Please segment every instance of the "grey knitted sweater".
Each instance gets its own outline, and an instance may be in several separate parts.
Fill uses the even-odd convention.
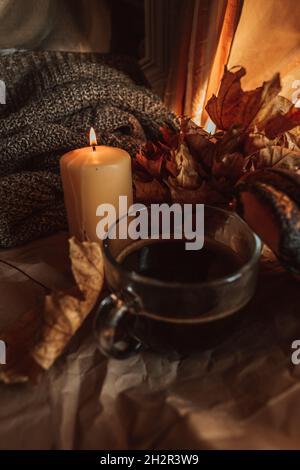
[[[133,157],[138,146],[147,138],[157,138],[161,124],[167,123],[172,126],[174,122],[172,114],[165,108],[160,99],[145,87],[144,79],[136,63],[130,59],[101,54],[62,53],[49,52],[17,52],[0,58],[0,79],[5,82],[7,90],[6,105],[0,105],[0,247],[12,247],[67,227],[59,169],[59,158],[67,151],[87,145],[87,135],[90,127],[95,127],[102,143],[126,149]]]

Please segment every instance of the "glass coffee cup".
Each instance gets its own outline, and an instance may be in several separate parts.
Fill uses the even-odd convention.
[[[184,254],[182,244],[173,239],[166,244],[165,237],[162,229],[158,227],[152,239],[133,239],[129,236],[124,238],[118,237],[118,226],[125,218],[118,220],[111,229],[116,235],[113,239],[108,235],[103,243],[106,282],[112,293],[101,301],[95,316],[94,331],[101,352],[107,356],[122,359],[144,348],[163,354],[181,356],[196,352],[217,344],[229,334],[243,313],[243,308],[253,296],[255,290],[261,247],[260,240],[236,213],[205,205],[204,210],[204,252]],[[175,223],[184,223],[174,217],[170,228],[171,238],[176,231]],[[146,215],[150,227],[152,214],[145,206]],[[126,216],[131,221],[133,216]],[[239,261],[232,264],[230,260]]]

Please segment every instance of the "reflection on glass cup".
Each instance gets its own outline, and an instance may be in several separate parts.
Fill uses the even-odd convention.
[[[242,314],[242,308],[249,302],[255,290],[259,260],[261,251],[261,242],[244,221],[235,213],[205,205],[204,212],[204,245],[202,250],[185,253],[182,248],[184,241],[171,240],[166,243],[163,233],[159,227],[151,240],[118,239],[119,230],[115,230],[116,238],[107,237],[103,244],[106,280],[112,293],[101,302],[95,318],[95,333],[100,349],[105,355],[117,358],[123,358],[143,348],[163,353],[183,355],[210,347],[226,337]],[[171,234],[176,231],[175,223],[184,223],[174,216],[171,222]],[[151,212],[145,208],[149,222],[151,226]],[[121,223],[121,218],[113,229]],[[132,216],[125,216],[132,220]]]

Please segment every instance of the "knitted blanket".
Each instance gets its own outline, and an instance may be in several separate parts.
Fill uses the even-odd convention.
[[[164,106],[159,98],[146,88],[144,79],[135,61],[125,58],[101,54],[61,53],[49,52],[18,52],[0,57],[0,79],[6,83],[6,105],[0,105],[0,247],[12,247],[59,230],[66,228],[66,217],[59,171],[59,159],[66,151],[88,145],[87,135],[90,127],[95,127],[101,143],[123,148],[134,156],[138,147],[146,138],[155,139],[158,135],[160,126],[164,124],[174,125],[173,116]]]

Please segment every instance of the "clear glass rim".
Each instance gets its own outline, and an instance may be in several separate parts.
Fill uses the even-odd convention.
[[[254,244],[254,250],[249,260],[238,270],[227,276],[221,277],[212,281],[187,283],[179,282],[165,281],[142,275],[127,269],[115,259],[110,250],[109,244],[110,242],[109,234],[119,223],[122,219],[128,217],[128,213],[115,221],[109,228],[106,236],[103,241],[103,247],[104,255],[113,266],[115,268],[132,281],[157,287],[171,289],[177,289],[179,288],[183,290],[204,288],[205,287],[215,287],[237,281],[255,265],[259,259],[261,255],[262,244],[260,238],[253,232],[249,226],[236,212],[230,211],[206,204],[205,207],[217,212],[220,212],[228,216],[237,218],[253,238]],[[145,209],[149,207],[145,205]]]

